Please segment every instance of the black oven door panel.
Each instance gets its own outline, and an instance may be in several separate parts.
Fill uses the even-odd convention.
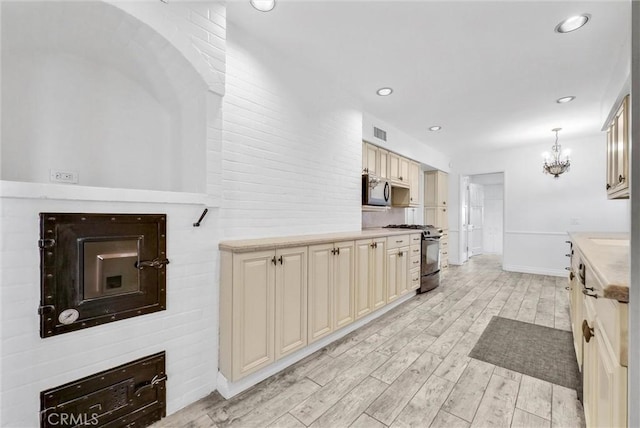
[[[440,270],[440,247],[439,238],[423,238],[421,244],[422,244],[421,259],[421,276],[432,274]]]
[[[100,214],[40,213],[41,293],[40,313],[42,338],[165,309],[166,303],[166,266],[168,262],[166,255],[166,216],[162,214]]]

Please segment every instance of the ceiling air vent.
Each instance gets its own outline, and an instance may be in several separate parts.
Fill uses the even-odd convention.
[[[374,126],[374,137],[375,137],[384,141],[387,141],[387,135],[386,131],[383,130]]]

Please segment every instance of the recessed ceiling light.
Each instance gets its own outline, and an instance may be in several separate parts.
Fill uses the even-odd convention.
[[[432,126],[428,128],[431,131],[438,131],[442,129],[442,127],[440,126]]]
[[[555,28],[555,32],[562,33],[566,33],[574,31],[582,27],[588,22],[590,18],[590,14],[580,14],[582,15],[573,16],[566,19],[559,23]]]
[[[572,101],[577,97],[573,96],[565,96],[567,97],[562,97],[556,100],[557,103],[567,103]]]
[[[385,87],[377,90],[377,94],[380,96],[387,96],[393,93],[393,89],[389,87]]]
[[[263,12],[267,12],[272,10],[275,6],[275,0],[250,0],[250,4],[256,9]]]

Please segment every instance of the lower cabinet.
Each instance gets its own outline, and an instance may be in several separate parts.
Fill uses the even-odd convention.
[[[387,250],[387,302],[390,302],[409,292],[408,278],[410,257],[409,254],[409,247],[407,246]]]
[[[234,382],[271,364],[282,357],[287,356],[377,310],[414,289],[420,278],[409,281],[416,268],[410,269],[411,253],[410,235],[395,235],[375,238],[256,251],[241,248],[221,249],[220,317],[220,371],[229,381]]]
[[[572,248],[569,282],[569,294],[571,322],[576,355],[583,379],[583,403],[586,427],[627,427],[627,341],[628,304],[623,303],[602,297],[603,289],[590,264],[586,262],[582,252],[574,244]]]
[[[307,342],[307,277],[306,273],[307,261],[307,247],[234,254],[222,253],[223,281],[227,280],[231,287],[221,287],[221,311],[220,334],[221,346],[220,364],[223,371],[233,381],[270,364],[277,358],[306,346]]]
[[[627,427],[627,368],[619,364],[606,335],[603,327],[598,318],[590,320],[589,309],[585,307],[584,311],[586,315],[584,322],[583,347],[583,400],[586,424],[587,427]]]
[[[323,337],[335,330],[349,324],[355,320],[355,271],[354,267],[355,257],[355,241],[348,241],[332,244],[324,244],[309,246],[309,290],[308,313],[309,318],[308,337],[310,343]]]
[[[382,238],[359,240],[355,242],[355,256],[356,260],[355,281],[355,313],[356,319],[360,318],[385,305],[386,303],[386,238]]]

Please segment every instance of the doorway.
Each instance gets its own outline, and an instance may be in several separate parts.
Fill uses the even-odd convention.
[[[504,217],[504,172],[463,176],[461,181],[462,187],[461,192],[462,222],[461,229],[462,233],[461,240],[462,247],[460,253],[462,263],[473,257],[482,254],[490,254],[502,257],[503,251]]]

